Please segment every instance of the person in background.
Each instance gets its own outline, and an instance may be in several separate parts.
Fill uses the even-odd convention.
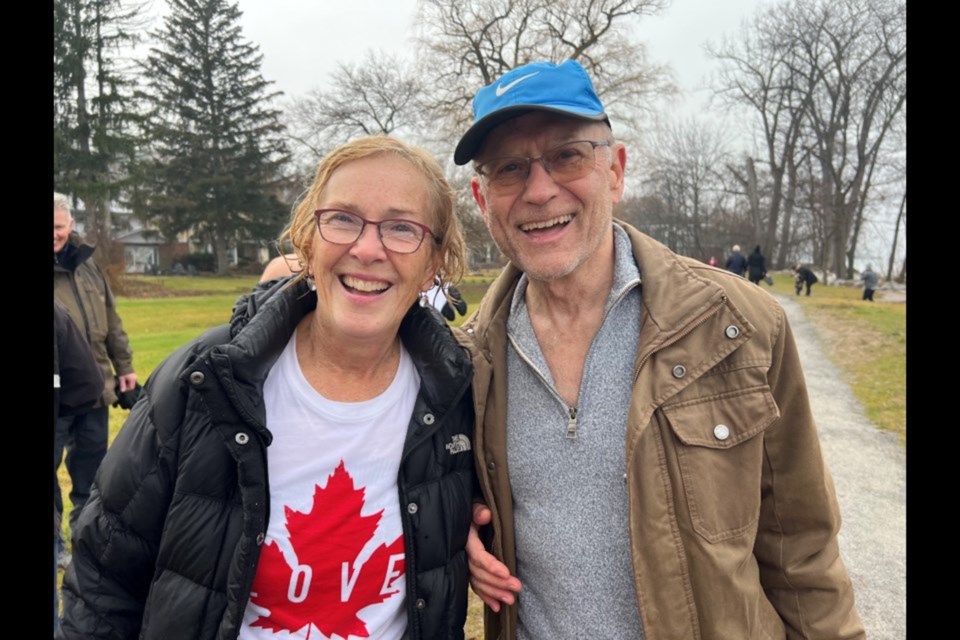
[[[70,495],[72,506],[69,518],[71,531],[75,528],[78,516],[89,496],[95,474],[107,450],[109,426],[109,406],[118,401],[118,393],[133,392],[137,387],[137,377],[132,364],[133,355],[107,279],[93,259],[95,248],[82,242],[75,230],[69,201],[65,195],[54,192],[53,231],[53,262],[54,300],[63,305],[78,328],[83,332],[103,374],[104,381],[101,399],[89,410],[59,417],[55,431],[54,474],[59,467],[66,448],[66,465],[72,484]],[[62,565],[67,565],[70,556],[62,542],[60,550]],[[54,491],[60,492],[58,484]]]
[[[761,249],[758,244],[750,255],[747,258],[747,265],[748,279],[753,283],[759,286],[760,282],[766,275],[765,259],[761,253]]]
[[[453,322],[458,314],[462,316],[466,315],[467,305],[458,289],[453,285],[436,282],[433,286],[422,299],[424,304],[430,304],[439,311],[444,318],[449,322]]]
[[[78,522],[76,554],[64,582],[63,638],[270,639],[281,637],[462,638],[466,615],[468,574],[465,546],[470,530],[475,481],[472,452],[473,418],[470,359],[436,311],[417,302],[436,280],[457,281],[464,271],[464,242],[454,215],[455,194],[432,155],[388,136],[360,138],[334,149],[320,162],[312,187],[293,212],[286,232],[302,270],[293,277],[267,280],[237,302],[230,324],[212,329],[174,353],[158,366],[103,462],[93,493]]]
[[[510,261],[463,326],[463,339],[475,352],[476,467],[485,504],[477,504],[469,546],[471,584],[486,605],[485,632],[487,639],[537,638],[803,639],[864,639],[864,629],[855,608],[853,588],[839,552],[840,515],[832,482],[824,462],[795,343],[783,309],[769,294],[739,277],[677,254],[612,215],[624,192],[628,157],[585,70],[573,60],[559,64],[536,62],[517,67],[479,91],[474,100],[474,122],[455,148],[455,162],[473,164],[472,192],[492,237]]]
[[[810,296],[812,286],[818,282],[818,278],[814,272],[809,268],[799,263],[794,266],[795,278],[795,287],[796,295],[800,295],[805,285],[806,288],[806,296]]]
[[[63,306],[54,300],[53,311],[54,340],[53,345],[53,374],[54,404],[53,425],[54,431],[60,417],[72,416],[87,411],[97,403],[103,391],[103,374],[89,345]],[[61,518],[63,509],[61,492],[54,489],[54,630],[59,629],[59,607],[57,581],[59,564]],[[55,470],[53,480],[53,487],[59,488]]]
[[[874,301],[873,297],[878,283],[878,276],[872,269],[872,265],[868,263],[860,278],[863,282],[864,288],[862,300],[869,301]]]
[[[280,278],[285,278],[299,273],[302,269],[295,253],[288,253],[273,258],[266,265],[261,275],[259,282],[261,283]]]
[[[742,277],[746,269],[747,265],[746,257],[741,252],[741,247],[736,243],[732,248],[732,252],[726,262],[724,267],[725,269]]]

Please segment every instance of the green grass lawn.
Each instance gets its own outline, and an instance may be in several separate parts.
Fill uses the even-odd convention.
[[[884,302],[882,290],[875,297],[875,302],[863,301],[861,287],[813,285],[810,296],[796,296],[792,286],[791,274],[785,272],[781,274],[773,274],[775,292],[790,296],[803,306],[807,317],[817,328],[823,340],[828,357],[843,370],[846,379],[854,394],[862,404],[869,419],[878,426],[897,434],[902,445],[906,447],[906,302]]]

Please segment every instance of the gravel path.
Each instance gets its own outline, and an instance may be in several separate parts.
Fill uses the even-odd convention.
[[[816,330],[806,319],[799,304],[788,297],[776,296],[787,313],[798,346],[825,457],[835,483],[843,519],[839,535],[841,552],[855,588],[858,610],[864,622],[869,640],[900,640],[906,638],[906,493],[905,452],[894,435],[880,430],[865,417],[863,410],[836,368],[827,358]]]

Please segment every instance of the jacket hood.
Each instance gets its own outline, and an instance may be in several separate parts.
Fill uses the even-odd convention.
[[[94,246],[82,242],[78,233],[74,231],[69,234],[67,243],[62,251],[58,254],[54,254],[54,270],[62,270],[75,271],[78,266],[90,258],[96,250]]]

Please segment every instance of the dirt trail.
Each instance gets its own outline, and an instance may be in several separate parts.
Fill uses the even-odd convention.
[[[788,297],[776,296],[787,313],[800,353],[812,407],[820,434],[824,455],[836,485],[843,521],[839,536],[841,552],[855,588],[858,609],[866,627],[868,640],[900,640],[906,637],[906,489],[905,452],[894,435],[880,430],[865,417],[862,407],[842,378],[839,371],[827,358],[816,330],[805,318],[801,306]]]

